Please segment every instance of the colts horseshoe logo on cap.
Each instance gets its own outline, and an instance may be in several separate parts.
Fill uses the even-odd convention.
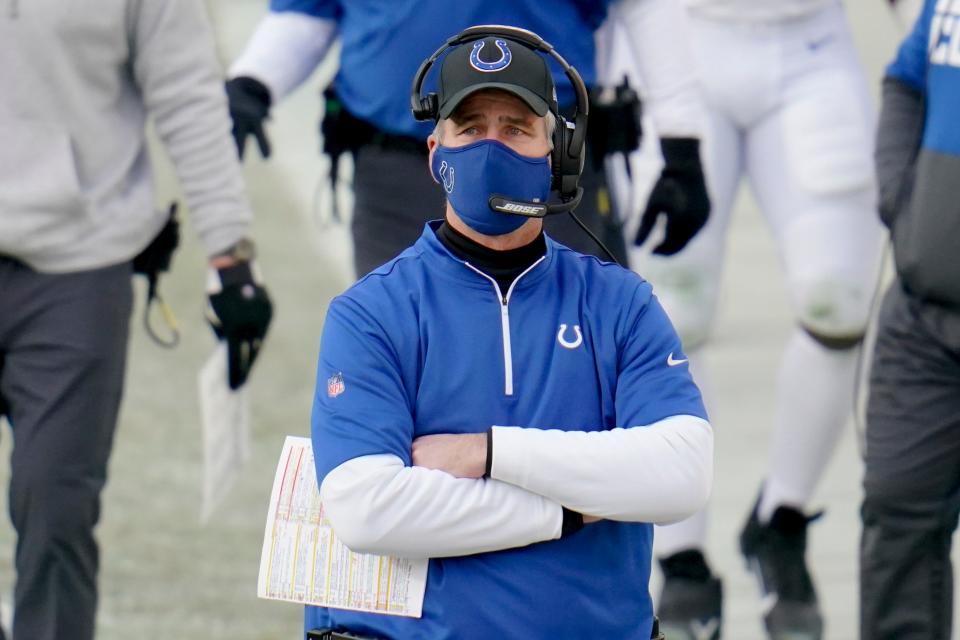
[[[474,43],[470,56],[470,63],[472,67],[481,72],[492,72],[499,71],[507,67],[510,63],[512,59],[512,54],[507,45],[506,41],[496,38],[495,43],[501,54],[499,59],[491,62],[485,62],[480,59],[479,55],[485,44],[482,40]]]

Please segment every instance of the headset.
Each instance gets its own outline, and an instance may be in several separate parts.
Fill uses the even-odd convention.
[[[437,120],[439,116],[439,98],[434,91],[422,96],[423,84],[430,69],[445,52],[458,45],[490,37],[502,37],[549,55],[562,67],[576,94],[576,109],[572,123],[562,116],[555,101],[550,101],[549,108],[558,122],[553,134],[553,148],[551,152],[552,190],[559,193],[561,203],[538,203],[508,199],[498,195],[491,196],[490,206],[496,210],[534,217],[570,212],[578,205],[583,195],[583,188],[577,185],[584,166],[587,119],[589,108],[588,91],[579,73],[548,43],[530,30],[500,25],[480,25],[471,27],[448,39],[437,51],[421,64],[414,78],[411,93],[411,106],[414,117],[419,121]]]

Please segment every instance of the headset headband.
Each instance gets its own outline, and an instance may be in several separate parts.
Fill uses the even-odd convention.
[[[478,25],[466,29],[460,33],[451,37],[426,60],[421,64],[414,78],[411,93],[411,109],[418,120],[434,119],[436,115],[433,110],[424,108],[421,92],[427,74],[432,66],[445,51],[458,45],[485,38],[501,36],[526,45],[530,48],[549,55],[559,63],[574,89],[576,96],[576,112],[574,118],[576,133],[572,144],[578,146],[583,143],[587,117],[589,112],[589,102],[587,89],[579,73],[555,50],[553,46],[531,31],[521,28],[499,25]]]

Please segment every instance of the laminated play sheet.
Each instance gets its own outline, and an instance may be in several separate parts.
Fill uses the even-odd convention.
[[[328,607],[413,617],[421,617],[428,560],[414,560],[352,552],[337,538],[325,517],[319,494],[310,438],[288,436],[284,444],[274,480],[265,530],[258,582],[258,597]]]

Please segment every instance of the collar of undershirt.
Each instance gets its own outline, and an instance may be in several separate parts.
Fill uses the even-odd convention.
[[[496,280],[502,292],[506,292],[511,284],[518,276],[546,253],[546,244],[543,232],[528,244],[517,248],[499,251],[484,246],[461,234],[444,221],[435,231],[437,238],[454,256],[469,263],[478,269]]]

